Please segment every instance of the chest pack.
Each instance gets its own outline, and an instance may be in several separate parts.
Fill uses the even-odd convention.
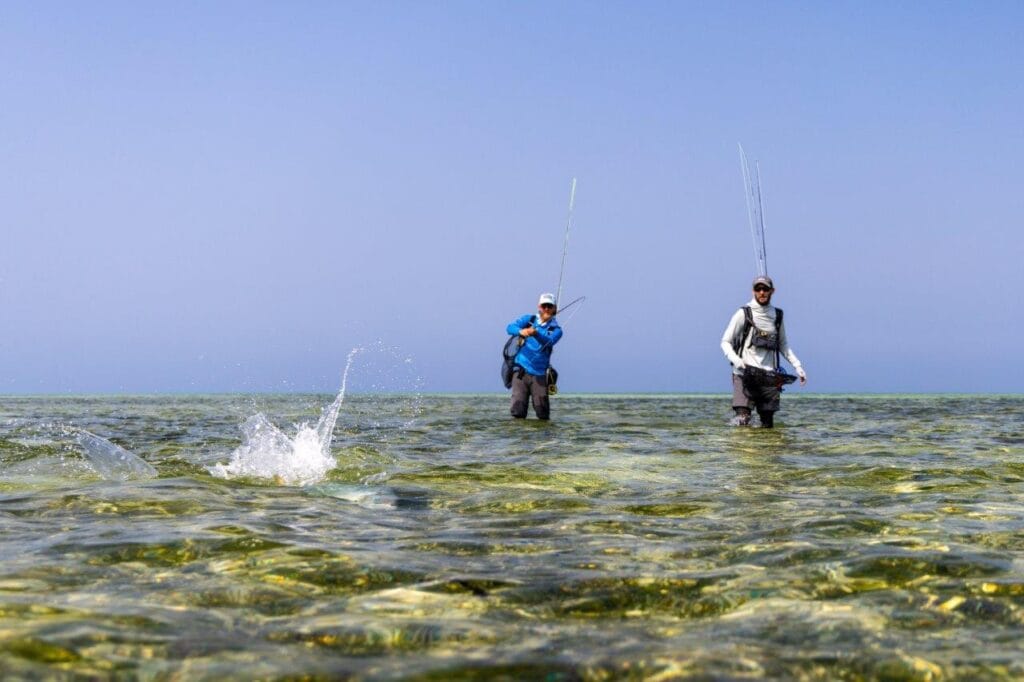
[[[778,366],[778,355],[780,351],[780,337],[783,318],[783,310],[776,307],[775,324],[774,330],[765,331],[759,328],[754,324],[751,306],[744,306],[742,309],[744,313],[744,322],[732,341],[732,348],[737,355],[741,355],[743,350],[746,345],[776,353],[776,366]],[[751,338],[748,345],[747,341],[748,334]]]

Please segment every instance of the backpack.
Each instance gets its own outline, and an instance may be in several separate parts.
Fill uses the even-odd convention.
[[[510,336],[503,347],[502,356],[501,377],[506,389],[510,389],[512,385],[513,376],[515,369],[515,359],[523,342],[522,337],[516,336]]]

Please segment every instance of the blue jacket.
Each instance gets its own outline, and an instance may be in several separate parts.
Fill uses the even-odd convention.
[[[515,362],[531,375],[540,376],[544,375],[550,364],[550,356],[554,346],[562,336],[563,332],[554,316],[546,325],[542,326],[538,323],[537,316],[528,314],[517,319],[508,325],[506,330],[509,335],[518,335],[520,330],[532,326],[537,330],[535,334],[527,338],[516,357]]]

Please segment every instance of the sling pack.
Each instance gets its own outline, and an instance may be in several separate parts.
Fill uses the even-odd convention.
[[[522,344],[522,337],[516,336],[510,336],[503,347],[502,356],[501,377],[506,389],[511,389],[513,377],[515,370],[515,359]]]
[[[796,381],[799,378],[782,370],[764,370],[756,367],[746,366],[743,370],[742,380],[747,385],[762,387],[772,386],[782,390],[783,386],[790,384]]]

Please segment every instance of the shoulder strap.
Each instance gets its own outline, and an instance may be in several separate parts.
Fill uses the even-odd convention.
[[[754,322],[750,306],[743,306],[743,310],[745,319],[741,332],[741,348],[746,341],[747,337],[754,326]]]
[[[781,337],[781,331],[783,320],[784,311],[780,308],[776,308],[775,324],[776,336],[775,365],[776,371],[781,371],[781,357],[780,353]]]
[[[744,321],[740,328],[734,336],[732,340],[732,348],[735,353],[740,354],[742,350],[748,334],[753,323],[752,318],[752,314],[749,306],[744,306],[740,309],[744,312]]]

